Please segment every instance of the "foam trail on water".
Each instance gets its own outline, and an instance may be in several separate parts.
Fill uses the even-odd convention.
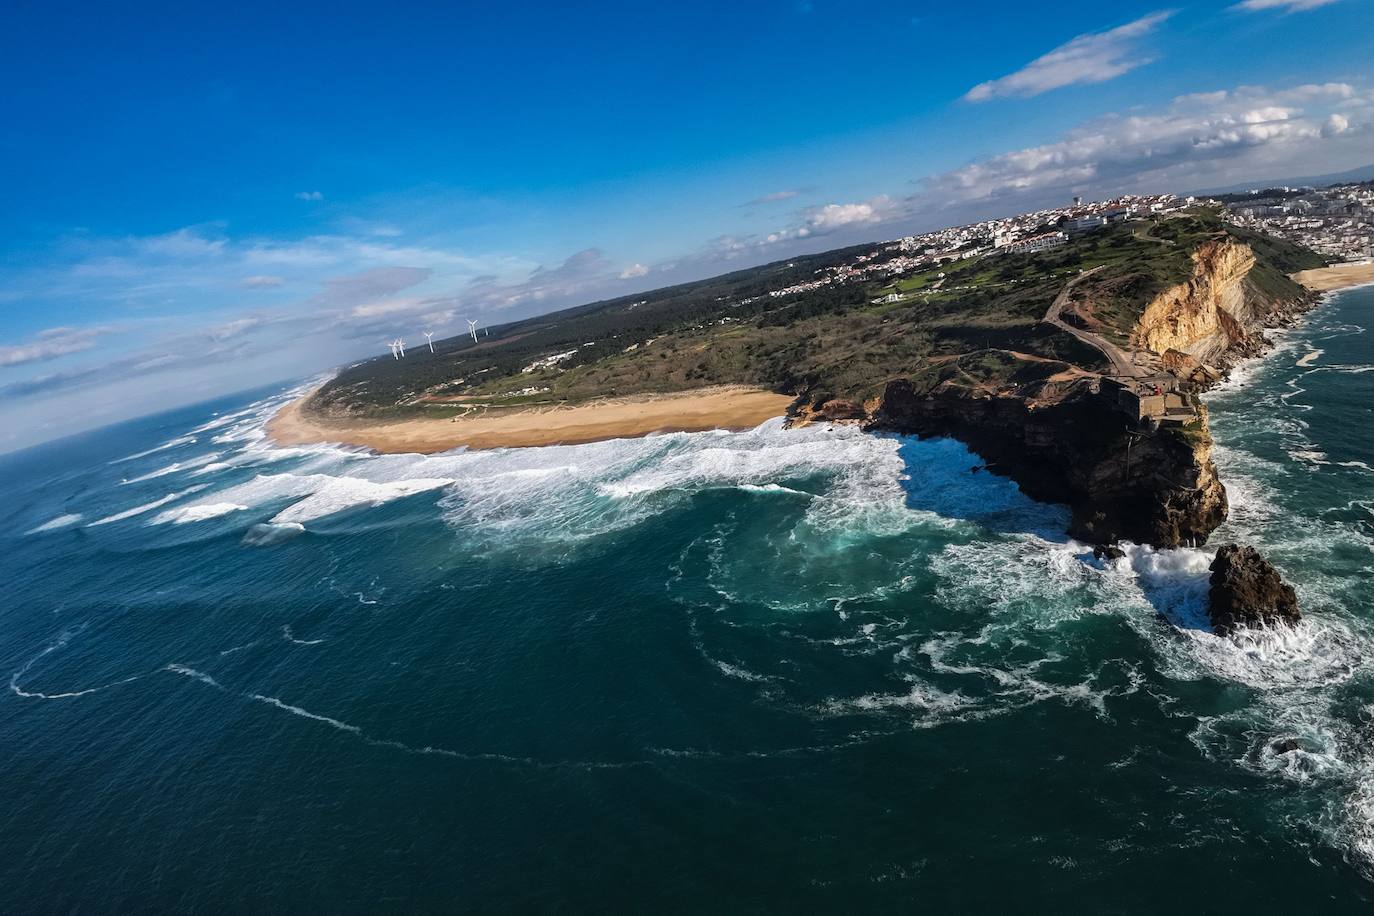
[[[74,525],[84,517],[82,513],[68,513],[56,517],[25,532],[27,534],[34,534],[57,530]]]
[[[361,736],[362,730],[358,727],[330,717],[310,712],[300,707],[288,704],[277,698],[256,694],[250,694],[251,699],[270,705],[294,715],[323,723],[342,731]]]
[[[192,678],[217,689],[224,689],[221,684],[209,675],[192,668],[178,664],[173,663],[165,666],[164,670]]]
[[[282,628],[283,636],[287,641],[297,645],[310,646],[322,644],[326,640],[322,639],[304,640],[295,637],[289,625],[284,625]]]
[[[13,673],[8,684],[15,695],[23,698],[53,700],[77,698],[91,694],[113,687],[139,680],[142,675],[136,675],[95,687],[57,693],[49,693],[25,690],[19,686],[19,682],[31,669],[39,661],[50,654],[66,647],[71,638],[85,630],[87,624],[83,623],[75,628],[64,631],[55,641],[41,651]]]

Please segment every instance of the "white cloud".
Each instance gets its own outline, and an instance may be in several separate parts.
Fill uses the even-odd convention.
[[[1368,129],[1374,118],[1359,120],[1350,112],[1362,111],[1354,87],[1343,83],[1328,83],[1273,90],[1257,87],[1180,96],[1162,110],[1101,117],[1074,129],[1053,143],[1007,152],[925,180],[927,197],[948,204],[995,197],[1080,189],[1093,193],[1108,193],[1140,187],[1179,190],[1253,177],[1309,173],[1327,144]]]
[[[29,342],[14,345],[0,346],[0,367],[11,367],[52,360],[64,356],[93,349],[97,338],[113,332],[111,328],[101,327],[80,328],[58,327],[45,330],[39,333]]]
[[[258,289],[279,287],[285,283],[284,278],[274,275],[253,275],[244,278],[238,282],[238,286],[248,289]]]
[[[1281,9],[1287,12],[1305,11],[1325,6],[1337,2],[1337,0],[1243,0],[1243,2],[1234,5],[1232,9],[1254,12],[1272,9]]]
[[[1108,31],[1080,35],[1033,61],[1020,70],[1006,76],[979,84],[965,94],[965,101],[980,102],[1001,97],[1029,97],[1066,86],[1104,82],[1154,60],[1138,51],[1137,43],[1171,16],[1173,11],[1158,11]]]
[[[842,204],[829,204],[810,211],[807,220],[807,227],[814,233],[824,233],[843,227],[856,224],[878,222],[881,218],[881,214],[892,202],[884,195],[867,202]]]
[[[636,263],[620,271],[619,278],[623,280],[632,279],[642,277],[649,273],[649,268],[642,264]]]
[[[312,191],[302,191],[298,192],[294,195],[297,200],[312,202],[323,201],[324,195],[317,189]]]
[[[1344,133],[1350,129],[1350,121],[1347,116],[1339,113],[1333,113],[1328,118],[1322,132],[1323,136],[1330,137]]]

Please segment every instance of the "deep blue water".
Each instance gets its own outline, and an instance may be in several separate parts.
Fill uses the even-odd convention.
[[[984,473],[962,446],[818,428],[676,435],[562,448],[384,457],[328,447],[273,449],[262,440],[262,422],[290,392],[266,392],[131,423],[0,461],[4,598],[0,630],[0,912],[615,910],[763,912],[943,909],[1085,912],[1364,912],[1374,900],[1374,609],[1374,426],[1374,289],[1342,293],[1211,399],[1219,465],[1236,507],[1217,539],[1259,544],[1296,584],[1309,619],[1293,632],[1221,640],[1199,627],[1208,552],[1137,550],[1106,568],[1062,534],[1065,514]],[[1302,749],[1278,755],[1271,743],[1290,736]]]

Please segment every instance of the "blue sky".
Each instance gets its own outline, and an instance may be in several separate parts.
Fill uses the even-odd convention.
[[[496,4],[6,4],[0,15],[0,305],[0,451],[276,379],[298,378],[379,350],[390,337],[456,333],[467,316],[491,323],[818,249],[1021,210],[1077,195],[1178,191],[1347,169],[1374,163],[1374,5],[1368,0],[1267,0],[1169,7],[1151,3],[970,4],[788,0],[735,3],[509,3]]]

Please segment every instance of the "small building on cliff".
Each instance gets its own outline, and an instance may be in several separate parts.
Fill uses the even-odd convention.
[[[1170,374],[1162,373],[1146,377],[1103,377],[1099,392],[1136,423],[1154,421],[1169,425],[1183,425],[1196,419],[1199,413],[1196,396],[1179,390],[1178,378]]]

